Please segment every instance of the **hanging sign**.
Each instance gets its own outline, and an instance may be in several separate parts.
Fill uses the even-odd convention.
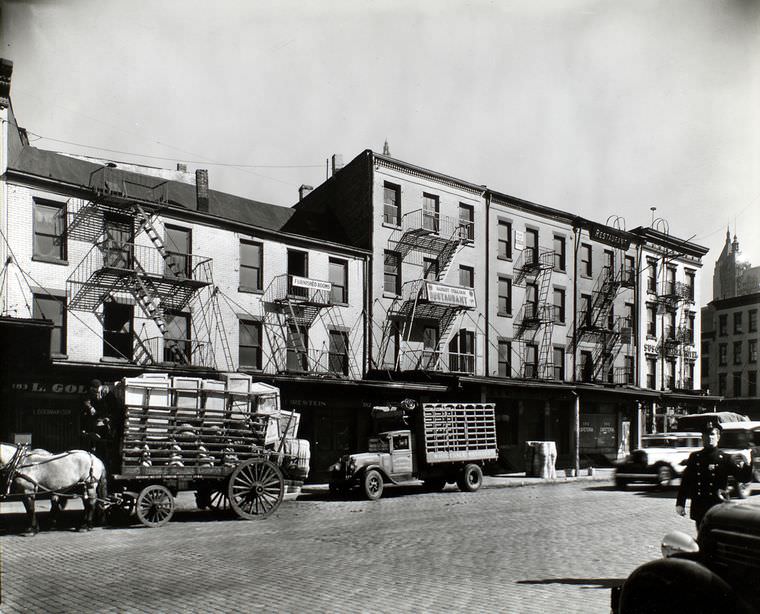
[[[525,235],[524,231],[515,230],[514,236],[514,247],[516,250],[520,250],[524,249],[525,243]]]
[[[657,341],[644,341],[644,352],[647,354],[658,354],[659,350]]]
[[[630,247],[630,239],[627,235],[620,231],[609,227],[594,223],[591,223],[589,234],[591,239],[619,249],[626,250]]]
[[[329,282],[301,277],[296,276],[292,276],[292,286],[317,290],[322,291],[331,291],[332,284]]]
[[[474,289],[426,282],[426,299],[434,303],[472,308],[476,306]]]

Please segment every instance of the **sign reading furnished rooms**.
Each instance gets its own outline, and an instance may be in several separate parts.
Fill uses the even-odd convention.
[[[292,276],[291,281],[293,287],[307,288],[319,291],[325,291],[329,292],[331,290],[332,284],[326,281],[316,280],[308,278],[296,276]]]
[[[472,308],[476,306],[474,289],[427,282],[425,285],[425,291],[427,300],[434,303]]]

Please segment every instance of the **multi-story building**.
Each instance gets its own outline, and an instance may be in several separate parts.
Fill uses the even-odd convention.
[[[760,267],[751,267],[749,262],[742,258],[737,237],[732,240],[728,231],[724,247],[716,262],[713,280],[714,297],[712,301],[702,308],[702,387],[725,397],[724,408],[749,415],[755,419],[760,419],[760,396],[758,392],[758,344],[760,340],[758,325],[758,313],[760,309]]]
[[[694,346],[698,342],[699,314],[690,307],[698,296],[701,247],[650,228],[625,229],[619,218],[602,224],[366,150],[345,166],[334,156],[332,177],[314,189],[303,185],[292,209],[209,190],[205,171],[163,170],[40,150],[30,145],[7,103],[3,105],[0,198],[3,269],[1,329],[9,352],[21,355],[3,375],[2,395],[11,411],[3,412],[2,436],[33,432],[35,445],[57,449],[78,444],[78,410],[89,379],[114,380],[148,370],[208,378],[234,370],[280,386],[284,406],[302,412],[301,433],[312,443],[312,477],[319,480],[337,455],[362,446],[372,426],[371,408],[411,396],[417,400],[494,400],[503,466],[520,469],[525,440],[556,440],[560,466],[577,466],[583,458],[599,463],[625,454],[645,430],[667,428],[669,414],[714,400],[699,393]]]

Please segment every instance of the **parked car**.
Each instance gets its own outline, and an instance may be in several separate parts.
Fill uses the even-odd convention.
[[[737,422],[746,422],[750,420],[746,415],[735,412],[727,411],[722,411],[718,412],[709,412],[703,413],[682,415],[677,418],[677,427],[678,431],[697,431],[702,432],[708,423],[719,424],[722,428],[725,424]]]
[[[663,558],[643,565],[634,570],[621,586],[612,587],[611,608],[613,614],[649,614],[657,612],[688,612],[692,614],[760,614],[760,504],[749,499],[741,502],[730,501],[713,507],[704,518],[696,541],[684,533],[676,532],[667,534],[661,544]]]
[[[718,446],[721,450],[735,458],[741,457],[745,463],[752,465],[753,469],[753,481],[760,481],[760,421],[744,421],[740,422],[729,422],[721,424],[722,430]],[[751,487],[749,483],[734,485],[734,491],[737,496],[743,498],[749,494]]]
[[[674,478],[680,476],[685,466],[685,462],[691,453],[702,448],[702,440],[700,432],[673,432],[642,436],[642,446],[634,451],[621,461],[617,461],[613,479],[618,488],[624,488],[630,483],[654,483],[661,487],[667,487]]]

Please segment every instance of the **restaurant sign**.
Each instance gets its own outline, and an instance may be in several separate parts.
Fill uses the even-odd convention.
[[[619,249],[627,250],[630,246],[630,238],[622,231],[595,223],[591,223],[589,234],[591,239]]]
[[[428,301],[440,304],[473,308],[476,306],[475,295],[474,289],[465,287],[451,286],[429,282],[426,282],[426,297]]]

